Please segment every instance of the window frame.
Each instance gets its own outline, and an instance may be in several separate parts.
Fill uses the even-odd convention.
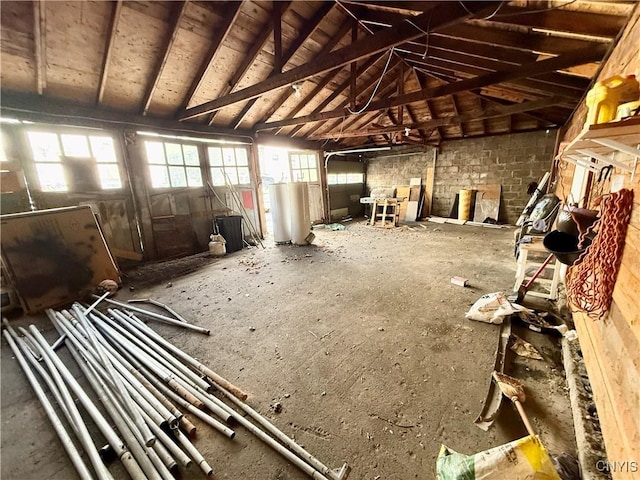
[[[195,142],[185,141],[180,139],[148,137],[150,138],[144,138],[142,149],[146,162],[148,178],[148,186],[155,191],[173,191],[183,189],[194,189],[205,187],[206,180],[202,170],[202,154],[199,143]],[[161,144],[164,158],[164,162],[150,161],[149,151],[147,147],[148,144]],[[182,163],[171,163],[166,145],[179,145],[182,159]],[[168,185],[154,186],[153,168],[158,169],[164,167]],[[173,185],[171,171],[181,168],[183,173],[182,178],[187,182],[183,185]],[[193,163],[189,163],[185,154],[185,147],[192,147],[196,153],[197,157],[197,164]],[[199,184],[191,184],[189,171],[198,171]]]
[[[290,173],[290,178],[292,182],[305,182],[313,184],[321,184],[319,158],[318,152],[313,150],[292,150],[288,152],[288,157]],[[299,157],[299,166],[295,168],[293,164],[295,156]],[[306,157],[307,162],[307,166],[302,166],[302,156]],[[313,167],[309,166],[309,157],[312,157],[314,161]],[[310,179],[312,176],[311,171],[315,172],[315,180]],[[306,176],[302,172],[308,172],[308,179],[303,178]],[[301,172],[300,174],[296,174],[296,172]]]
[[[252,187],[254,183],[252,176],[252,172],[250,158],[251,151],[247,146],[231,145],[207,145],[205,150],[206,154],[208,171],[211,181],[212,186],[217,187],[223,187],[227,186],[227,181],[235,187],[241,188]],[[225,155],[225,151],[233,150],[234,156],[233,163],[229,162]],[[246,176],[247,182],[241,182],[240,170],[246,170]],[[220,175],[213,170],[222,170],[225,182],[219,182]],[[239,163],[238,155],[238,151],[244,152],[244,156],[243,163]],[[214,148],[220,151],[219,158],[211,153]],[[233,173],[229,176],[228,170]],[[216,160],[214,165],[214,155]]]

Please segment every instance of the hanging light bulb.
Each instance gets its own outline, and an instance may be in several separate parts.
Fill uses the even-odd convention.
[[[300,98],[301,96],[301,87],[299,83],[294,83],[291,85],[294,91],[294,95],[296,98]]]

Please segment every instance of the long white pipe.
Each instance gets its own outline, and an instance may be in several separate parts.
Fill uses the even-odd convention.
[[[208,335],[210,335],[210,330],[189,323],[185,323],[170,317],[136,307],[132,305],[105,298],[103,301],[119,307],[125,309],[136,312],[156,320],[160,320],[167,323]],[[95,294],[93,298],[99,298]]]
[[[151,339],[183,361],[197,370],[207,377],[216,384],[224,388],[241,400],[246,400],[248,395],[230,382],[219,375],[206,366],[170,343],[134,316],[130,316],[131,322],[125,325],[132,325],[150,336]]]
[[[69,385],[96,423],[110,433],[114,444],[119,446],[124,450],[122,443],[84,391],[70,373],[66,367],[50,348],[48,343],[34,325],[30,325],[29,329],[40,349],[43,359],[67,404],[67,408],[74,417],[74,422],[81,433],[81,438],[83,445],[98,478],[105,480],[113,480],[112,476],[102,461],[80,414],[75,405],[67,387]]]
[[[156,422],[161,423],[166,422],[173,426],[178,425],[178,419],[165,407],[138,381],[128,372],[126,366],[120,364],[117,358],[111,354],[116,352],[107,351],[106,354],[111,360],[116,369],[121,373],[125,380],[124,385],[134,401],[138,405],[150,414]],[[113,389],[110,378],[100,362],[97,358],[96,354],[89,346],[85,338],[82,337],[78,328],[74,328],[69,319],[58,314],[58,319],[65,327],[64,331],[73,336],[92,360],[93,366],[97,368],[101,375],[109,384]],[[111,349],[110,345],[101,337],[97,337],[100,342],[104,342],[106,349]],[[154,436],[149,431],[148,435]]]
[[[129,389],[127,389],[121,377],[116,371],[110,359],[96,335],[97,333],[90,324],[89,321],[75,304],[72,309],[78,322],[85,327],[85,332],[90,342],[93,346],[93,351],[97,353],[100,359],[102,365],[111,379],[114,387],[113,391],[118,397],[132,419],[133,419],[144,438],[144,442],[146,446],[151,446],[157,441],[137,411],[134,401],[131,397]]]
[[[87,467],[84,463],[80,454],[76,448],[74,443],[54,409],[37,379],[29,367],[21,351],[16,344],[8,330],[4,330],[3,334],[25,374],[52,425],[77,472],[80,478],[84,480],[92,480],[93,477]]]
[[[157,435],[160,444],[161,442],[170,452],[173,456],[182,466],[187,467],[192,463],[190,458],[161,428],[154,423],[150,421],[149,424],[152,431]]]

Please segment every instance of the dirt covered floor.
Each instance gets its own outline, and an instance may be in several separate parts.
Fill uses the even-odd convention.
[[[315,244],[307,247],[276,246],[267,240],[266,249],[250,248],[216,260],[202,254],[185,260],[148,266],[129,273],[118,299],[150,297],[167,304],[194,323],[211,328],[211,337],[152,322],[155,330],[251,394],[248,402],[330,467],[339,467],[346,461],[352,468],[350,479],[433,479],[441,443],[468,455],[527,435],[512,405],[505,401],[498,421],[487,433],[473,425],[488,388],[500,326],[465,320],[464,314],[482,294],[497,291],[512,292],[515,268],[512,250],[512,230],[430,223],[387,230],[371,228],[362,223],[349,223],[343,232],[317,228]],[[6,344],[2,343],[2,479],[67,479],[77,477]],[[506,371],[522,380],[528,393],[525,407],[535,428],[553,454],[575,450],[570,408],[557,340],[514,326],[514,332],[536,345],[545,359],[536,360],[513,356]],[[239,426],[232,442],[195,420],[198,430],[196,444],[220,479],[303,479],[307,477]],[[15,321],[16,326],[33,322],[46,329],[51,340],[57,334],[42,318]],[[470,279],[466,288],[450,284],[452,275]],[[194,468],[183,473],[183,478],[205,478]],[[117,466],[112,467],[117,478],[127,478]],[[283,406],[279,414],[271,409],[275,401]]]

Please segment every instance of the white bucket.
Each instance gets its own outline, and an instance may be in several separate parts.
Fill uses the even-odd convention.
[[[210,254],[214,256],[222,256],[226,255],[226,240],[220,235],[214,235],[216,234],[210,236],[210,241],[208,245]]]

